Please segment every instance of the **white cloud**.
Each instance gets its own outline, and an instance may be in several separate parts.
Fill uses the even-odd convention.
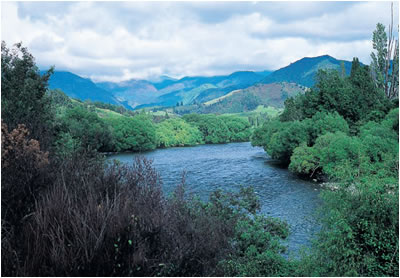
[[[133,78],[148,78],[165,74],[177,77],[188,75],[205,75],[228,74],[237,70],[254,70],[277,69],[306,56],[310,57],[324,54],[328,54],[337,58],[350,60],[356,55],[362,62],[369,63],[372,33],[378,21],[388,25],[390,17],[390,3],[366,2],[269,2],[253,3],[233,2],[76,2],[34,2],[24,3],[4,2],[2,6],[2,38],[8,45],[21,41],[28,47],[41,67],[55,65],[57,70],[67,70],[97,80],[107,80],[118,81]]]

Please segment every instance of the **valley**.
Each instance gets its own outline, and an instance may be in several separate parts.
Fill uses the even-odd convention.
[[[307,88],[312,87],[315,82],[315,75],[319,69],[332,70],[341,70],[341,66],[348,76],[352,62],[338,60],[328,55],[318,57],[303,58],[283,68],[273,71],[254,72],[250,71],[240,71],[224,76],[196,77],[184,77],[180,79],[176,79],[166,76],[161,76],[154,81],[134,79],[120,82],[95,82],[72,73],[55,71],[49,82],[50,88],[61,90],[70,97],[82,100],[99,101],[116,105],[121,105],[130,110],[139,110],[144,109],[154,111],[165,110],[169,108],[178,107],[177,111],[185,111],[185,113],[238,113],[252,111],[260,105],[282,108],[285,100],[300,93],[304,93]]]
[[[8,34],[11,39],[27,34],[29,49],[22,43],[11,44],[1,41],[1,194],[2,207],[1,276],[121,277],[126,276],[155,277],[339,277],[399,277],[399,40],[393,33],[393,14],[388,33],[380,22],[372,34],[372,53],[366,53],[365,24],[375,13],[378,3],[329,4],[329,8],[315,2],[275,6],[272,2],[229,4],[176,2],[166,3],[105,3],[95,2],[33,5],[6,3],[6,14],[27,29],[25,34],[16,27]],[[325,55],[290,61],[294,57],[343,52],[340,57],[354,57],[351,62]],[[90,74],[85,76],[53,68],[53,61],[65,69]],[[37,30],[24,23],[35,25],[41,17],[46,18]],[[37,37],[41,29],[55,27],[52,31]],[[361,17],[348,20],[358,8]],[[363,62],[367,54],[372,59],[368,66]],[[64,26],[70,26],[69,32],[62,32]],[[346,10],[341,15],[333,8]],[[366,7],[373,10],[365,17]],[[361,43],[352,36],[364,38]]]

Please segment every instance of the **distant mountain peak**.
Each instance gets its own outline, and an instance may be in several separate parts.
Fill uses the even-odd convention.
[[[292,82],[308,87],[312,87],[315,82],[315,75],[319,69],[335,69],[340,70],[341,64],[343,61],[346,73],[349,74],[351,69],[351,62],[349,61],[339,60],[327,54],[323,55],[314,57],[305,57],[292,63],[291,64],[276,71],[265,77],[260,83],[266,84],[285,81],[288,82]]]
[[[87,100],[96,101],[100,101],[105,103],[109,103],[117,105],[122,105],[115,97],[113,94],[96,86],[97,85],[88,78],[84,78],[70,72],[66,71],[55,71],[51,76],[49,82],[49,88],[54,89],[59,89],[69,96],[73,98],[79,99],[83,101]]]

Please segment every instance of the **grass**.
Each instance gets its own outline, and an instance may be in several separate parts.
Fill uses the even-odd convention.
[[[204,103],[207,106],[211,105],[232,95],[241,91],[243,90],[235,90],[231,92],[218,98],[213,99]]]
[[[96,112],[97,114],[100,118],[104,118],[117,119],[123,117],[127,117],[119,113],[108,109],[96,108]]]
[[[270,106],[266,107],[264,105],[260,105],[254,110],[246,112],[234,113],[228,113],[223,115],[233,115],[242,116],[246,117],[259,115],[264,114],[266,114],[268,117],[273,118],[279,115],[283,110],[282,108],[278,108]]]

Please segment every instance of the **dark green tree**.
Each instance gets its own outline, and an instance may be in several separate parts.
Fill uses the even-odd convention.
[[[52,109],[50,97],[46,93],[48,89],[48,81],[53,71],[53,67],[41,76],[37,66],[36,66],[34,57],[29,53],[27,48],[22,46],[22,43],[16,43],[12,49],[7,48],[6,43],[2,40],[1,51],[1,103],[2,105],[1,114],[3,122],[7,125],[10,130],[14,129],[20,124],[24,124],[26,128],[30,131],[30,137],[40,141],[42,149],[47,149],[51,146],[52,128],[52,123],[54,119],[54,112]]]
[[[64,114],[58,116],[60,122],[58,140],[56,141],[57,149],[61,151],[66,147],[72,144],[77,148],[82,148],[86,150],[88,149],[102,151],[111,151],[113,138],[112,139],[111,127],[107,124],[93,112],[82,106],[78,105],[71,109],[67,109]]]

